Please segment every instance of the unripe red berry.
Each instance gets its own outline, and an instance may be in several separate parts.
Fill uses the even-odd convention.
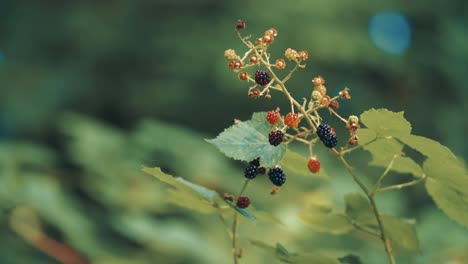
[[[326,96],[322,97],[322,98],[320,102],[323,106],[327,107],[329,106],[331,102],[331,98],[329,96]]]
[[[268,34],[273,36],[276,37],[278,33],[276,29],[275,28],[272,28],[268,29],[266,32],[265,30],[265,35]]]
[[[261,91],[259,89],[255,88],[256,89],[252,89],[249,93],[248,96],[255,99],[259,97],[260,97],[261,93]]]
[[[257,64],[259,60],[257,55],[252,55],[249,60],[251,65],[256,64]]]
[[[298,54],[299,58],[304,61],[308,59],[308,55],[309,56],[307,51],[303,50],[304,51],[299,51]]]
[[[286,63],[284,59],[277,59],[275,62],[276,69],[277,68],[281,70],[285,68],[286,67]]]
[[[292,128],[297,128],[300,121],[299,117],[296,113],[292,113],[292,112],[287,114],[284,120],[285,125],[286,125]]]
[[[265,34],[262,38],[262,43],[269,45],[269,44],[273,43],[274,39],[274,36],[270,34]]]
[[[232,70],[238,69],[242,67],[243,65],[241,61],[236,59],[233,60],[232,60],[228,63],[228,67]]]
[[[320,161],[315,157],[311,157],[310,159],[309,157],[308,163],[307,165],[309,169],[312,173],[316,173],[319,172],[320,168]]]
[[[349,99],[351,99],[351,97],[349,93],[349,88],[345,87],[342,91],[339,92],[339,96],[342,98]]]
[[[269,111],[266,116],[267,121],[271,124],[274,125],[278,123],[280,116],[279,112],[275,110],[271,110],[273,111]]]
[[[244,196],[239,196],[241,197],[238,197],[237,201],[236,206],[240,208],[246,208],[250,205],[250,201],[248,197]]]
[[[339,102],[337,100],[334,100],[330,101],[329,107],[330,107],[336,110],[339,109]]]
[[[240,72],[238,76],[239,80],[244,81],[248,80],[249,75],[248,74],[247,72]]]
[[[245,29],[246,27],[246,26],[245,22],[240,19],[238,21],[237,19],[236,26],[236,30],[238,30]]]
[[[315,77],[314,78],[312,81],[313,84],[317,87],[325,84],[325,79],[324,81],[323,77],[319,76]]]

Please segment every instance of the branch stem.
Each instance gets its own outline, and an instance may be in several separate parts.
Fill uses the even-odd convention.
[[[426,174],[422,174],[424,175],[420,178],[413,180],[412,181],[400,184],[388,186],[389,187],[380,188],[379,191],[380,192],[388,191],[393,190],[398,190],[407,187],[413,186],[427,179],[427,175]]]
[[[370,196],[374,197],[375,195],[379,190],[382,182],[385,177],[391,169],[396,159],[397,158],[401,156],[402,155],[396,154],[395,154],[389,164],[385,170],[379,178],[375,184],[373,189],[370,194]]]
[[[238,212],[235,211],[234,214],[234,218],[232,226],[232,248],[233,254],[234,264],[238,264],[238,261],[239,257],[237,247],[238,247],[237,242],[237,236],[238,216]],[[243,194],[247,187],[250,181],[248,178],[244,183],[237,197],[237,198],[241,196]]]
[[[396,264],[396,262],[393,254],[393,250],[391,246],[390,240],[387,239],[384,228],[383,223],[374,198],[371,194],[368,189],[358,177],[353,173],[352,168],[344,158],[342,155],[338,155],[341,161],[352,177],[354,181],[358,184],[367,197],[370,203],[375,217],[377,221],[380,233],[380,237],[384,245],[385,250],[390,264]]]

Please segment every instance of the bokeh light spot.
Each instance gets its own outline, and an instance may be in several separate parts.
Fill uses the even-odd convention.
[[[392,54],[403,54],[409,46],[411,41],[411,28],[406,18],[400,12],[381,12],[376,14],[370,19],[369,26],[369,34],[372,41],[376,46],[385,51]]]

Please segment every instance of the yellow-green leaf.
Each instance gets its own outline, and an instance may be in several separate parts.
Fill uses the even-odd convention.
[[[419,252],[419,242],[413,226],[407,222],[393,216],[381,215],[381,219],[383,223],[385,233],[391,241],[392,245],[397,249],[408,252]],[[362,195],[358,193],[352,193],[345,196],[346,206],[346,213],[357,225],[372,229],[377,233],[381,233],[379,227],[371,206],[367,199]]]
[[[468,196],[467,191],[463,193],[440,181],[430,178],[426,182],[426,189],[433,199],[438,207],[446,214],[452,219],[464,226],[468,228]],[[467,184],[463,187],[467,190]]]
[[[282,244],[278,243],[274,246],[270,245],[258,240],[251,239],[250,241],[252,245],[261,248],[281,261],[286,263],[305,264],[311,264],[309,263],[318,264],[340,264],[340,262],[335,258],[322,253],[301,253],[291,252],[285,247]]]
[[[312,229],[318,232],[324,232],[331,233],[336,235],[345,234],[353,230],[354,228],[351,223],[347,216],[343,214],[333,212],[330,210],[324,210],[318,207],[319,206],[315,206],[310,208],[306,211],[298,213],[299,218]]]
[[[420,136],[405,134],[401,134],[403,135],[398,135],[398,139],[406,145],[416,150],[425,156],[430,157],[436,157],[440,159],[456,159],[456,157],[448,147],[442,145],[438,142],[428,138]]]
[[[394,136],[404,134],[410,134],[411,130],[411,125],[403,116],[404,112],[393,112],[386,109],[371,109],[361,114],[360,118],[362,123],[368,128],[374,131],[377,135],[381,137],[388,136]]]

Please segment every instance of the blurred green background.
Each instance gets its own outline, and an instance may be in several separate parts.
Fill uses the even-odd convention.
[[[277,106],[286,107],[284,98],[274,95],[271,101],[247,99],[247,86],[228,70],[223,51],[231,47],[242,53],[242,46],[234,34],[235,21],[241,17],[247,24],[247,31],[258,36],[272,26],[280,32],[271,49],[273,57],[281,57],[287,47],[310,52],[308,67],[296,74],[290,84],[291,91],[298,99],[310,93],[312,77],[319,74],[326,78],[329,92],[336,93],[345,86],[351,87],[352,100],[341,104],[342,115],[356,114],[373,107],[401,111],[412,124],[414,133],[438,140],[466,161],[468,150],[464,134],[468,129],[467,107],[468,59],[468,2],[462,0],[440,1],[250,1],[123,0],[119,1],[0,1],[0,263],[61,263],[56,256],[47,256],[44,251],[28,242],[28,237],[40,230],[50,238],[77,251],[91,263],[231,263],[230,241],[224,227],[215,215],[204,215],[176,207],[166,199],[167,186],[140,172],[141,166],[160,166],[167,172],[182,176],[220,192],[234,192],[241,187],[243,164],[229,160],[202,139],[214,136],[230,124],[233,118],[248,119],[252,112],[270,110]],[[328,250],[351,252],[361,255],[364,263],[383,263],[384,256],[380,246],[352,236],[332,236],[313,232],[297,221],[296,213],[318,196],[340,204],[342,195],[357,188],[324,154],[322,160],[331,178],[330,182],[312,181],[305,177],[294,179],[278,198],[269,195],[269,184],[262,181],[250,188],[249,194],[257,207],[274,214],[285,224],[241,225],[241,238],[256,237],[272,244],[280,242],[295,251],[312,252],[318,247]],[[422,188],[416,187],[403,192],[385,195],[379,202],[386,213],[415,219],[422,250],[420,256],[398,255],[399,263],[468,263],[468,231],[439,212]],[[246,253],[242,263],[272,263],[273,257],[243,241]],[[69,257],[74,254],[59,246],[55,251]]]

